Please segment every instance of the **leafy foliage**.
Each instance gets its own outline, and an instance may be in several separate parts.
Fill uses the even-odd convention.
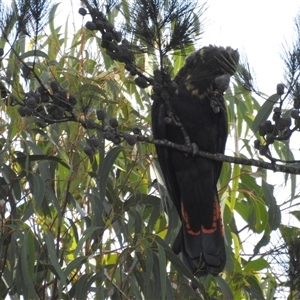
[[[169,200],[167,192],[162,182],[153,144],[138,142],[150,137],[150,89],[137,87],[133,78],[145,78],[148,87],[155,78],[155,71],[163,63],[169,76],[174,75],[183,64],[184,56],[194,50],[190,37],[201,32],[199,15],[193,13],[195,6],[187,6],[184,1],[137,1],[138,9],[133,17],[142,27],[135,27],[130,42],[130,60],[123,62],[119,55],[120,40],[112,53],[103,48],[104,37],[84,27],[73,33],[69,23],[60,26],[55,18],[58,4],[49,9],[47,29],[36,25],[31,39],[19,26],[28,19],[37,24],[42,24],[34,13],[18,6],[32,4],[38,9],[44,9],[47,1],[20,1],[15,3],[19,10],[11,10],[1,16],[2,27],[1,96],[0,181],[0,297],[9,296],[43,299],[50,295],[52,299],[83,299],[96,297],[102,299],[196,299],[213,297],[231,299],[272,299],[276,288],[276,279],[266,258],[260,254],[261,248],[269,243],[272,232],[279,228],[283,232],[280,207],[274,195],[274,187],[268,181],[269,175],[262,169],[225,163],[222,172],[219,191],[223,210],[228,262],[222,276],[195,279],[169,247],[180,226],[176,211]],[[235,156],[260,158],[252,145],[253,138],[261,139],[256,130],[268,117],[278,96],[272,96],[262,107],[250,91],[244,89],[239,73],[226,95],[229,122]],[[123,16],[129,19],[129,4],[123,0],[119,5],[110,0],[107,7],[108,16],[101,13],[108,27]],[[243,232],[259,234],[260,239],[252,250],[243,248]],[[275,140],[274,149],[281,159],[290,159],[293,154],[287,145]],[[83,1],[89,11],[103,8],[97,1]],[[161,37],[166,37],[166,23],[170,24],[170,39],[157,48]],[[177,39],[185,27],[182,43]],[[20,114],[20,107],[27,107],[27,113]],[[91,16],[81,12],[85,19]],[[151,60],[148,55],[144,49],[149,49]],[[94,11],[92,18],[100,15]],[[296,186],[295,176],[291,182]]]

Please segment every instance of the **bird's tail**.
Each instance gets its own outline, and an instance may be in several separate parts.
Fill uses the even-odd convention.
[[[224,269],[226,261],[224,238],[224,231],[220,208],[218,200],[214,201],[214,211],[212,224],[210,228],[206,228],[202,225],[200,230],[196,232],[190,228],[188,217],[184,212],[184,208],[182,206],[182,227],[176,238],[172,248],[175,253],[178,254],[182,252],[183,261],[190,271],[195,275],[199,277],[208,274],[217,275]]]

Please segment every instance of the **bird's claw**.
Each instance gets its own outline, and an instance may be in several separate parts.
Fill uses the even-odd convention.
[[[198,151],[198,148],[197,144],[193,143],[191,145],[192,149],[192,153],[194,157]]]
[[[219,113],[220,111],[220,107],[221,105],[219,100],[217,99],[219,98],[213,97],[210,100],[210,105],[212,108],[214,112],[215,113]]]

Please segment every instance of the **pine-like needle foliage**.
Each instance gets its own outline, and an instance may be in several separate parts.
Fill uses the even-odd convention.
[[[109,13],[118,3],[118,1],[116,0],[108,0],[104,1],[92,0],[82,0],[81,2],[84,6],[88,8],[89,12],[92,9],[100,11],[103,10],[100,8],[105,7],[106,13]]]
[[[164,55],[171,50],[173,50],[186,47],[194,43],[196,38],[199,38],[202,32],[199,20],[203,12],[204,5],[199,5],[199,1],[181,1],[173,0],[169,1],[159,0],[135,0],[131,10],[133,13],[131,17],[132,18],[129,30],[133,32],[138,36],[142,43],[146,44],[149,50],[154,49],[159,50],[160,54]]]
[[[292,91],[295,84],[299,79],[300,73],[300,13],[295,19],[295,30],[296,28],[295,40],[291,48],[285,48],[285,50],[282,58],[285,64],[285,73],[286,85],[292,89]]]
[[[40,31],[44,28],[48,21],[48,15],[51,9],[52,0],[13,0],[10,6],[6,6],[3,4],[1,4],[0,13],[0,22],[2,30],[2,36],[7,39],[10,34],[15,30],[15,38],[21,34],[32,35],[37,36]]]

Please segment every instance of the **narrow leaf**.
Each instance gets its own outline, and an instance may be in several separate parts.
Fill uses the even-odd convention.
[[[277,94],[273,94],[275,95],[270,96],[261,107],[256,116],[252,124],[251,128],[254,133],[255,133],[258,131],[259,125],[263,123],[267,120],[269,116],[272,111],[274,105],[278,100],[281,97]]]
[[[34,243],[32,234],[29,231],[23,241],[24,242],[21,249],[21,263],[22,279],[28,290],[28,291],[33,298],[37,299],[39,298],[37,294],[36,293],[33,281],[34,253],[35,253],[34,248]]]
[[[160,277],[161,283],[160,281],[161,287],[161,298],[164,299],[166,294],[166,258],[165,253],[163,247],[159,244],[157,244],[158,248],[158,255],[159,263]]]
[[[105,160],[101,162],[99,170],[99,182],[100,196],[100,200],[103,201],[105,200],[106,188],[109,173],[112,169],[114,163],[119,154],[123,149],[122,147],[115,147],[110,150],[107,154],[104,159]]]
[[[66,278],[64,273],[61,268],[56,255],[56,251],[54,241],[54,239],[51,233],[47,230],[45,233],[46,239],[46,243],[49,256],[51,262],[56,272],[57,273],[62,284],[62,285],[66,286]]]

